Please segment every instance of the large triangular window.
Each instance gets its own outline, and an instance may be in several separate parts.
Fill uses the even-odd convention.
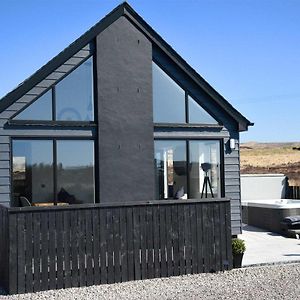
[[[64,78],[44,94],[23,110],[13,118],[14,120],[43,121],[94,121],[94,102],[93,71],[93,57],[90,57]],[[53,108],[55,113],[53,113],[52,108]]]
[[[52,119],[52,91],[50,90],[44,94],[32,103],[31,105],[27,107],[17,115],[13,118],[16,120],[47,120],[51,121]]]
[[[198,124],[218,124],[218,122],[207,112],[190,96],[188,96],[188,101],[189,115],[188,113],[189,123]]]
[[[189,123],[194,124],[215,125],[219,124],[197,101],[190,96],[188,91],[184,90],[180,85],[155,63],[153,61],[152,66],[153,88],[153,118],[154,123],[185,124]]]

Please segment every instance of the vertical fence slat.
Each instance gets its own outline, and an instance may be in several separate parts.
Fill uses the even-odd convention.
[[[49,233],[48,230],[48,212],[42,212],[41,221],[41,290],[48,290],[48,277],[49,273],[48,266],[48,249],[49,251],[48,244]]]
[[[134,269],[135,277],[134,275],[135,280],[137,280],[141,279],[141,264],[140,259],[141,239],[141,235],[142,235],[140,223],[139,207],[134,207],[133,210],[133,235],[134,255]]]
[[[178,225],[179,227],[178,220],[178,216],[177,205],[172,205],[170,211],[171,209],[172,227],[173,247],[173,252],[174,260],[173,258],[174,271],[174,275],[177,276],[180,274],[180,269],[179,250],[179,232]]]
[[[99,219],[99,209],[93,209],[92,212],[92,220],[93,244],[93,252],[94,270],[94,274],[93,281],[94,285],[100,284],[101,281],[100,276],[100,243],[99,226],[100,228]]]
[[[189,210],[189,206],[185,205],[184,206],[184,218],[185,236],[185,258],[186,270],[186,274],[191,274],[191,240],[190,236],[191,230],[190,223],[191,223]]]
[[[208,215],[208,208],[206,204],[206,202],[202,207],[202,211],[203,237],[203,258],[204,272],[209,272],[209,249],[209,234],[210,234],[209,230]]]
[[[85,228],[86,230],[85,223],[85,210],[81,210],[78,214],[78,239],[79,245],[78,249],[79,269],[79,286],[85,286],[86,284],[86,248],[85,250],[86,244],[86,235]]]
[[[57,288],[60,289],[64,287],[64,266],[63,266],[65,258],[64,255],[64,251],[63,247],[64,243],[63,236],[63,212],[61,211],[57,211],[56,214],[56,225],[55,229],[57,245],[56,250],[56,258],[57,264],[56,262],[57,268],[57,273],[56,278],[57,276]]]
[[[9,214],[9,218],[8,222],[9,226],[9,246],[10,248],[8,252],[9,252],[9,285],[8,283],[9,288],[8,292],[11,294],[14,294],[18,292],[18,263],[16,263],[18,258],[18,238],[17,233],[18,215],[16,214]]]
[[[100,273],[101,279],[101,283],[107,283],[107,267],[106,260],[107,246],[106,227],[106,209],[103,209],[99,211],[100,215],[100,265],[101,275]]]
[[[287,194],[286,192],[288,198],[291,199],[300,199],[300,186],[288,186],[287,189],[288,189]]]
[[[225,225],[226,231],[226,236],[227,256],[229,264],[228,269],[232,269],[232,263],[233,265],[232,258],[232,254],[231,235],[231,219],[230,214],[231,216],[230,206],[230,202],[226,202],[228,203],[225,203],[225,215],[226,227]]]
[[[113,244],[114,252],[114,282],[121,282],[121,273],[120,254],[120,219],[119,208],[115,208],[113,211],[113,222],[114,242],[114,246]]]
[[[127,239],[128,259],[128,279],[129,281],[134,279],[134,270],[133,265],[134,267],[133,245],[133,216],[132,207],[127,207]]]
[[[214,228],[213,209],[213,202],[211,206],[210,204],[208,207],[208,212],[209,219],[208,217],[209,223],[208,225],[209,231],[208,239],[209,243],[209,272],[214,272],[215,270],[215,257],[214,238]]]
[[[79,272],[78,270],[79,266],[78,257],[79,239],[79,235],[78,230],[79,232],[78,219],[78,215],[79,211],[74,211],[71,217],[70,216],[71,225],[70,223],[71,229],[71,262],[72,266],[71,279],[71,283],[72,287],[78,287],[79,285]]]
[[[203,236],[204,234],[203,226],[202,207],[204,206],[196,205],[196,220],[197,240],[197,263],[198,269],[197,267],[198,273],[200,273],[204,272],[204,246],[205,248]]]
[[[185,233],[184,218],[184,214],[183,205],[179,205],[181,206],[178,206],[178,216],[179,230],[178,235],[179,233],[179,257],[180,273],[181,275],[186,274],[185,261]]]
[[[141,234],[140,238],[141,242],[141,279],[143,279],[147,278],[147,255],[146,251],[147,235],[146,222],[146,218],[145,209],[140,208],[140,230]]]
[[[220,248],[221,254],[221,270],[225,270],[228,269],[229,262],[227,258],[226,235],[226,230],[225,211],[225,207],[223,203],[220,203],[219,207],[220,215],[220,232],[221,230],[220,237],[220,244],[221,250]]]
[[[220,261],[221,261],[220,256],[221,258],[220,239],[220,218],[219,211],[220,213],[219,206],[219,205],[214,203],[213,205],[214,211],[214,233],[215,231],[214,239],[215,257],[215,271],[221,270],[221,266]]]
[[[55,215],[55,211],[50,211],[48,217],[49,215],[49,241],[48,245],[49,249],[49,255],[48,259],[49,269],[49,289],[53,289],[57,288],[57,281],[56,283],[57,273],[56,271],[57,267],[57,262],[56,251],[57,245],[55,228],[56,224]]]
[[[86,247],[85,251],[86,255],[86,285],[89,286],[93,285],[94,281],[93,278],[94,274],[93,269],[92,247],[93,239],[92,220],[92,215],[90,210],[86,210],[85,213],[85,229]]]
[[[160,264],[161,270],[161,277],[167,277],[168,273],[167,270],[166,251],[166,225],[165,212],[165,208],[164,206],[160,206],[159,209],[159,228],[160,236],[159,234],[160,246],[160,260],[161,260]]]
[[[173,245],[172,236],[171,217],[170,211],[165,206],[165,216],[166,224],[165,228],[166,234],[166,245],[167,251],[166,249],[167,259],[167,272],[168,276],[173,276],[173,270],[172,251]]]
[[[153,243],[154,251],[154,275],[156,278],[161,276],[160,268],[159,255],[159,239],[160,241],[159,232],[159,208],[160,207],[157,206],[153,207],[153,226],[154,244]]]
[[[197,253],[197,233],[196,228],[197,224],[196,219],[196,207],[193,203],[193,205],[189,205],[190,210],[191,228],[191,242],[192,248],[191,246],[192,264],[192,268],[191,272],[192,274],[196,274],[198,271],[197,264],[198,266]]]
[[[64,288],[68,288],[72,286],[71,281],[71,225],[70,221],[71,221],[70,211],[66,210],[65,212],[64,210],[63,225],[63,241],[64,261]]]
[[[107,241],[108,261],[108,278],[107,276],[108,283],[113,283],[114,281],[114,244],[113,227],[112,210],[110,207],[107,211],[107,226],[106,228],[108,233],[107,237]]]
[[[26,278],[25,287],[25,291],[29,292],[30,291],[34,291],[33,286],[33,267],[32,263],[33,255],[33,245],[38,242],[34,240],[33,239],[32,228],[33,218],[33,214],[31,213],[27,213],[29,214],[24,214],[25,218],[26,231],[25,238],[26,255],[25,260]]]
[[[40,213],[36,212],[32,214],[33,232],[33,247],[34,267],[34,272],[33,287],[33,291],[40,291],[41,289],[41,237],[41,232]]]
[[[124,282],[128,280],[128,269],[127,262],[128,258],[127,245],[127,238],[126,231],[127,225],[126,214],[126,210],[124,209],[120,209],[120,225],[119,223],[120,229],[120,238],[121,246],[120,244],[121,258],[121,274],[122,282]]]
[[[19,214],[18,216],[17,231],[17,243],[18,253],[17,257],[18,273],[18,293],[25,293],[26,289],[25,288],[25,240],[24,242],[25,234],[25,215],[23,214]]]
[[[154,276],[154,266],[153,247],[154,242],[153,239],[153,223],[152,206],[147,206],[145,207],[146,211],[146,221],[147,239],[147,264],[147,278],[153,278]]]

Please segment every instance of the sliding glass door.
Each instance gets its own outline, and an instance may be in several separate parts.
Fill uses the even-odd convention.
[[[25,197],[30,204],[41,203],[54,203],[59,202],[71,204],[90,203],[95,203],[94,156],[94,141],[90,140],[67,140],[53,139],[44,140],[40,139],[24,140],[17,139],[12,141],[13,163],[13,188],[14,202],[17,206],[20,199],[21,203]]]
[[[184,199],[221,197],[220,148],[220,141],[216,140],[155,140],[155,169],[156,199]]]
[[[95,195],[94,194],[94,152],[93,141],[87,140],[83,141],[65,140],[57,140],[57,181],[58,201],[63,202],[68,198],[68,202],[74,203],[83,202],[93,203]]]
[[[155,161],[156,171],[156,195],[157,199],[173,199],[187,197],[187,183],[186,160],[186,141],[160,141],[156,140],[155,143]]]
[[[15,140],[13,143],[13,192],[15,197],[18,198],[22,196],[28,199],[32,199],[36,202],[50,202],[54,200],[54,184],[53,161],[53,145],[51,140]]]
[[[203,140],[204,141],[194,140],[189,142],[189,198],[205,198],[220,197],[221,193],[220,180],[220,145],[219,141]]]

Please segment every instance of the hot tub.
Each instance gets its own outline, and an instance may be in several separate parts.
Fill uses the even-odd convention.
[[[283,232],[283,228],[281,224],[282,221],[285,217],[290,216],[300,215],[300,200],[284,199],[265,199],[263,200],[246,200],[242,201],[242,219],[243,223],[254,226],[258,227],[282,234]]]

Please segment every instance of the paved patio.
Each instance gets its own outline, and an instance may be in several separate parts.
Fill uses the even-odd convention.
[[[238,237],[244,240],[247,248],[243,260],[243,266],[251,265],[255,264],[276,263],[281,262],[300,261],[300,240],[295,239],[291,238],[287,238],[275,233],[270,232],[254,227],[247,225],[243,225],[243,234]]]

